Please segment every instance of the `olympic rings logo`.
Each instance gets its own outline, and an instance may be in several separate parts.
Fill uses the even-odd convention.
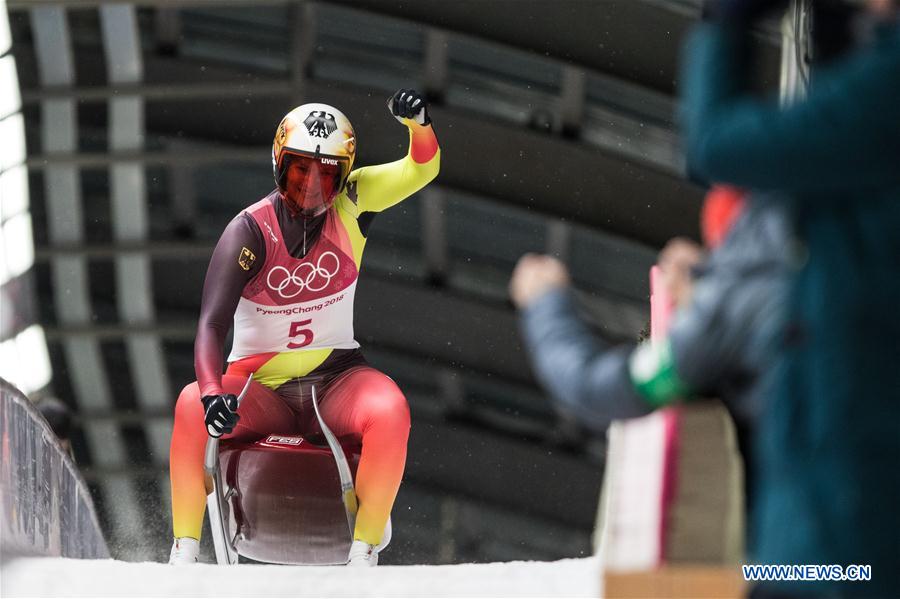
[[[281,266],[276,266],[269,271],[267,278],[267,283],[270,289],[276,292],[283,298],[287,299],[295,297],[305,290],[317,292],[326,288],[340,269],[340,261],[337,255],[330,251],[325,251],[314,266],[312,262],[305,262],[298,265],[292,272]],[[327,268],[332,260],[334,269]],[[279,282],[273,282],[273,278]]]

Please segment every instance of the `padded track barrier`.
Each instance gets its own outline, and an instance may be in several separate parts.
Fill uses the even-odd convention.
[[[20,555],[83,558],[109,558],[109,553],[98,522],[91,496],[72,459],[63,449],[49,426],[27,398],[7,381],[0,379],[0,485],[0,528],[3,560]]]

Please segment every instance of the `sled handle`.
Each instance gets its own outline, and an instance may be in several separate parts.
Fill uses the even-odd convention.
[[[351,533],[354,529],[356,513],[358,508],[358,502],[355,492],[351,470],[344,452],[336,437],[324,421],[318,406],[315,384],[311,389],[313,407],[321,429],[331,450],[335,460],[341,485],[342,497]]]
[[[218,458],[219,438],[210,436],[206,445],[204,459],[204,469],[206,473],[212,475],[218,470]],[[237,398],[237,410],[247,393],[249,389],[254,373],[251,373],[248,378],[242,390]]]

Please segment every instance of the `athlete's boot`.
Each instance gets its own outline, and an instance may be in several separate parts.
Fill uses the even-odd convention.
[[[354,540],[349,551],[349,555],[348,566],[357,567],[372,567],[377,566],[378,560],[378,548],[363,541],[359,540]]]
[[[195,564],[199,562],[199,540],[189,537],[182,537],[174,539],[168,563],[174,565]]]

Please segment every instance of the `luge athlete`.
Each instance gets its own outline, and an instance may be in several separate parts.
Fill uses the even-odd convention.
[[[399,90],[390,101],[391,113],[410,130],[408,156],[395,162],[352,170],[357,140],[349,120],[339,110],[324,104],[304,104],[287,114],[277,128],[271,154],[277,189],[236,216],[225,229],[213,253],[204,284],[200,319],[195,344],[196,381],[184,388],[177,401],[170,456],[174,540],[169,563],[196,563],[207,494],[202,463],[208,435],[250,441],[267,435],[304,433],[317,429],[309,387],[315,384],[323,419],[337,436],[352,435],[361,440],[362,450],[355,483],[359,506],[348,564],[376,566],[379,547],[404,470],[410,421],[407,400],[392,379],[367,364],[353,335],[353,301],[368,230],[376,214],[396,204],[428,184],[439,172],[440,152],[423,96],[412,90]],[[234,340],[227,370],[223,376],[223,344],[233,320]],[[236,396],[252,372],[254,379],[237,415]]]

